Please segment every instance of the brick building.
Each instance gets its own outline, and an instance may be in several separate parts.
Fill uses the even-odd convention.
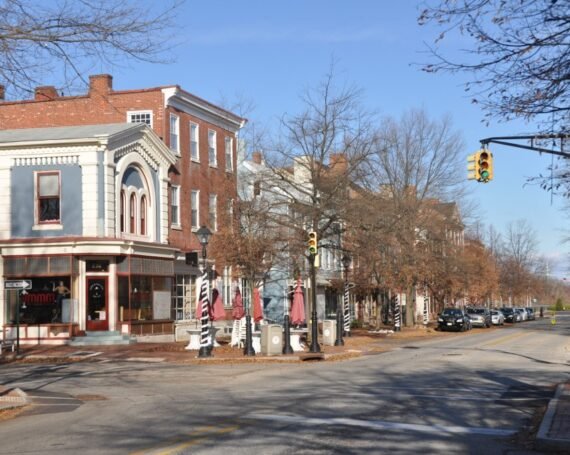
[[[187,320],[192,317],[197,293],[196,279],[200,275],[196,263],[187,263],[188,253],[200,251],[200,246],[194,232],[202,225],[207,225],[214,233],[222,226],[224,212],[230,210],[237,193],[236,147],[238,133],[245,120],[186,91],[175,85],[133,90],[114,90],[111,75],[94,75],[89,78],[90,83],[88,93],[77,96],[63,96],[52,86],[37,87],[33,100],[6,100],[4,87],[0,86],[0,130],[127,123],[147,123],[176,156],[176,163],[170,167],[168,174],[168,229],[167,244],[176,251],[172,292],[172,320]],[[217,286],[224,295],[225,302],[229,304],[230,270],[218,270],[219,279]],[[137,234],[135,226],[130,227],[128,218],[125,218],[125,232]],[[128,191],[123,205],[129,213]]]

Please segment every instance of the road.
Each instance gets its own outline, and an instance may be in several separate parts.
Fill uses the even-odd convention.
[[[183,454],[359,454],[363,453],[512,454],[532,453],[532,427],[537,424],[556,383],[568,380],[570,371],[570,314],[559,316],[555,327],[547,319],[527,322],[499,329],[480,329],[401,346],[392,351],[347,361],[294,364],[263,364],[185,365],[101,361],[52,365],[2,365],[0,384],[24,389],[35,401],[30,410],[14,419],[0,422],[0,454],[76,454]]]

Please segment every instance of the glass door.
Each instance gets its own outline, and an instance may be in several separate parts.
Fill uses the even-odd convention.
[[[108,304],[107,278],[103,277],[91,278],[87,277],[87,316],[86,327],[88,331],[101,331],[108,330]]]

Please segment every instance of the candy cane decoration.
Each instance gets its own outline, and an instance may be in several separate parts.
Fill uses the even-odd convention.
[[[208,274],[206,269],[202,276],[201,286],[200,290],[201,312],[201,340],[200,344],[201,350],[207,348],[210,344],[209,316],[209,299],[208,297],[209,293],[209,289]]]
[[[394,298],[395,303],[394,308],[394,321],[395,325],[394,327],[394,331],[400,331],[401,329],[401,314],[400,303],[398,294],[396,294]]]
[[[424,303],[423,314],[423,321],[424,325],[428,326],[428,311],[429,299],[428,288],[427,284],[424,284],[424,292],[423,299]]]
[[[350,334],[350,317],[349,296],[349,285],[348,280],[346,283],[345,281],[344,296],[344,330],[346,334]]]

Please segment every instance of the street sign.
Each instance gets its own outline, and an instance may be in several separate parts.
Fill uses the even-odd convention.
[[[30,280],[7,280],[3,283],[5,284],[5,289],[8,290],[31,289],[32,285],[32,281]]]

